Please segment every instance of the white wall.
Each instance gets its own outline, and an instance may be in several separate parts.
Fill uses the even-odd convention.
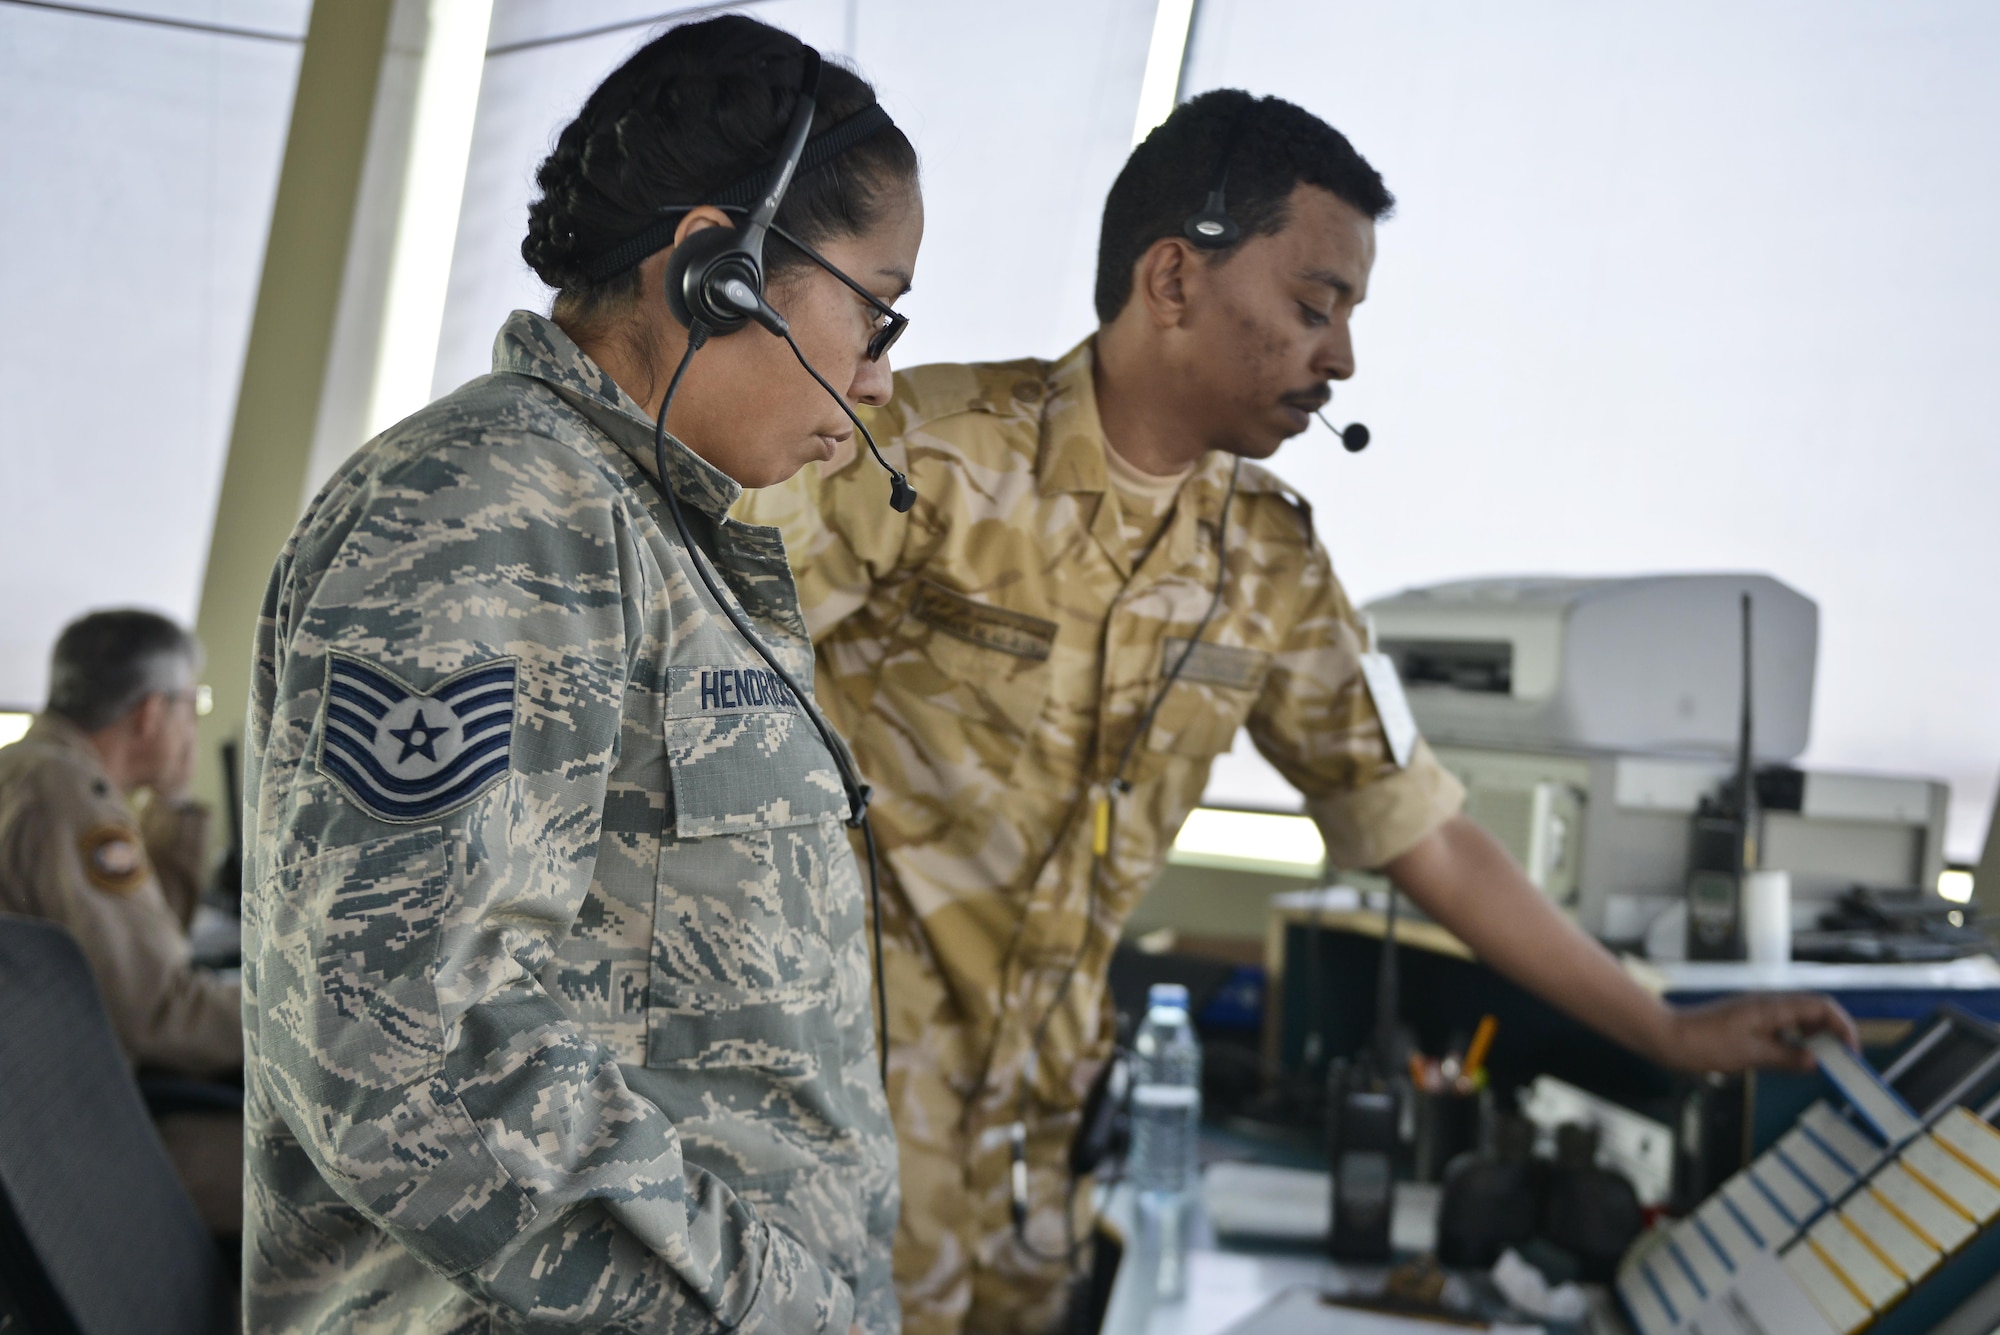
[[[1217,0],[1203,5],[1190,85],[1250,87],[1297,101],[1346,131],[1400,197],[1357,330],[1360,369],[1336,411],[1375,428],[1374,448],[1349,458],[1319,432],[1288,445],[1277,467],[1310,496],[1337,565],[1359,600],[1437,578],[1508,572],[1583,573],[1742,568],[1768,570],[1818,599],[1823,616],[1812,764],[1935,774],[1954,786],[1950,854],[1976,859],[2000,767],[2000,466],[1992,388],[2000,350],[2000,8],[1972,0],[1601,5],[1569,0],[1370,2]],[[1284,794],[1259,761],[1222,769],[1217,789],[1239,799]]]
[[[8,314],[0,323],[0,525],[0,706],[37,707],[46,694],[46,655],[61,624],[93,606],[147,604],[189,623],[193,620],[301,47],[0,4],[0,283]],[[306,0],[142,0],[133,11],[296,35],[304,33]]]

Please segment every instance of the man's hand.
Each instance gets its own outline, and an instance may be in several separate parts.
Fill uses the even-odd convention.
[[[142,707],[154,710],[154,726],[148,737],[150,755],[142,783],[151,789],[156,798],[171,807],[183,804],[191,791],[199,746],[195,693],[191,690],[184,692],[161,692],[149,697]]]
[[[171,806],[179,806],[187,801],[192,790],[197,753],[197,740],[191,727],[185,737],[176,737],[169,746],[169,752],[161,774],[153,786],[155,796]]]
[[[1804,1072],[1812,1070],[1815,1063],[1800,1041],[1816,1033],[1831,1032],[1852,1048],[1860,1045],[1854,1022],[1837,1003],[1822,995],[1782,994],[1739,997],[1674,1011],[1654,1057],[1665,1064],[1686,1070],[1737,1073],[1756,1068],[1775,1068]]]
[[[1461,815],[1446,822],[1385,868],[1396,883],[1430,915],[1468,945],[1483,961],[1594,1029],[1660,1063],[1686,1069],[1734,1072],[1757,1066],[1812,1070],[1811,1057],[1796,1047],[1797,1038],[1828,1030],[1857,1045],[1853,1023],[1829,998],[1806,996],[1747,997],[1683,1010],[1672,1009],[1637,984],[1603,947],[1566,919],[1536,888],[1492,836]]]

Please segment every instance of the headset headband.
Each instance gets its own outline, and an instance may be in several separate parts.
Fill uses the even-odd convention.
[[[584,272],[591,282],[601,282],[620,274],[671,243],[681,217],[698,203],[664,205],[660,217],[591,263]],[[890,115],[876,102],[807,141],[793,179],[822,166],[893,124]],[[770,168],[761,167],[722,190],[709,194],[701,201],[731,211],[745,210],[764,196],[770,183]]]
[[[1240,228],[1227,210],[1226,189],[1234,152],[1245,123],[1257,106],[1254,98],[1237,109],[1230,119],[1225,132],[1212,186],[1202,207],[1183,222],[1183,235],[1199,248],[1211,250],[1226,249],[1240,238]]]

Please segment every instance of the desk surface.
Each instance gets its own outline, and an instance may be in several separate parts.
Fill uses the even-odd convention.
[[[1753,991],[1811,990],[1837,993],[1861,991],[1918,990],[1942,993],[2000,991],[2000,963],[1988,955],[1975,955],[1946,962],[1926,963],[1821,963],[1805,961],[1767,963],[1694,961],[1632,961],[1627,965],[1636,975],[1656,974],[1661,989],[1669,995]]]
[[[1629,974],[1653,992],[1684,1001],[1759,991],[1813,991],[1831,994],[1859,1020],[1909,1021],[1927,1014],[1949,1001],[1985,1018],[2000,1020],[2000,964],[1992,955],[1976,955],[1939,963],[1826,963],[1796,961],[1774,964],[1696,961],[1653,961],[1626,955],[1620,959]],[[1387,925],[1383,912],[1353,906],[1356,896],[1342,887],[1274,896],[1267,946],[1267,969],[1274,978],[1283,975],[1285,928],[1305,924],[1327,932],[1381,938]],[[1397,942],[1436,955],[1472,960],[1471,952],[1445,929],[1435,923],[1398,917]]]
[[[2000,964],[1989,954],[1936,963],[1835,964],[1797,961],[1775,964],[1736,962],[1659,962],[1626,960],[1627,970],[1674,1001],[1691,1002],[1744,992],[1807,990],[1829,994],[1857,1020],[1901,1023],[1919,1020],[1947,1003],[1989,1020],[2000,1021]]]
[[[1389,1267],[1335,1263],[1316,1253],[1240,1251],[1218,1241],[1205,1213],[1197,1224],[1189,1257],[1187,1297],[1175,1303],[1148,1303],[1138,1289],[1154,1277],[1131,1248],[1116,1280],[1103,1328],[1104,1335],[1221,1335],[1287,1289],[1300,1286],[1331,1292],[1378,1289]],[[1220,1164],[1211,1167],[1243,1169],[1234,1190],[1258,1190],[1288,1225],[1299,1221],[1291,1217],[1316,1206],[1323,1220],[1329,1185],[1326,1173]],[[1395,1188],[1391,1238],[1400,1255],[1427,1252],[1434,1243],[1439,1187],[1400,1181]],[[1129,1186],[1121,1185],[1110,1193],[1102,1208],[1107,1220],[1128,1239],[1136,1239],[1134,1198]],[[1606,1312],[1593,1314],[1590,1329],[1610,1335],[1626,1335],[1623,1326]],[[1437,1330],[1441,1327],[1400,1323],[1383,1329]],[[1495,1335],[1540,1328],[1495,1326]],[[1364,1317],[1352,1313],[1346,1324],[1359,1331]],[[1227,1203],[1216,1201],[1221,1213],[1228,1214]]]

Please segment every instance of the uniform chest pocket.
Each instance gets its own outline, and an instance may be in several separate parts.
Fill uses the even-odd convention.
[[[648,1008],[647,1064],[651,1066],[776,1066],[812,1061],[833,1021],[825,1013],[845,949],[862,938],[862,894],[840,819],[848,808],[838,772],[815,728],[773,673],[751,668],[674,669],[689,681],[670,692],[666,743],[672,778],[672,826],[662,842],[656,894]]]
[[[846,815],[847,802],[840,775],[814,725],[799,708],[782,704],[776,707],[724,708],[668,719],[667,750],[672,774],[674,831],[683,840],[814,823],[827,815]],[[769,701],[773,696],[757,689],[767,684],[774,692],[786,690],[773,674],[749,669],[723,670],[702,674],[731,679],[748,679],[757,698]],[[724,698],[723,688],[715,686],[712,700]]]
[[[1155,716],[1146,742],[1150,750],[1204,760],[1227,751],[1254,705],[1271,663],[1271,655],[1259,650],[1197,642],[1190,653],[1187,640],[1175,636],[1163,643],[1161,677],[1183,663]]]
[[[1050,660],[1058,627],[1053,621],[981,602],[928,580],[918,584],[902,628],[900,649],[885,667],[885,683],[897,694],[975,722],[1010,740],[1024,736],[1039,716],[1050,687]]]

